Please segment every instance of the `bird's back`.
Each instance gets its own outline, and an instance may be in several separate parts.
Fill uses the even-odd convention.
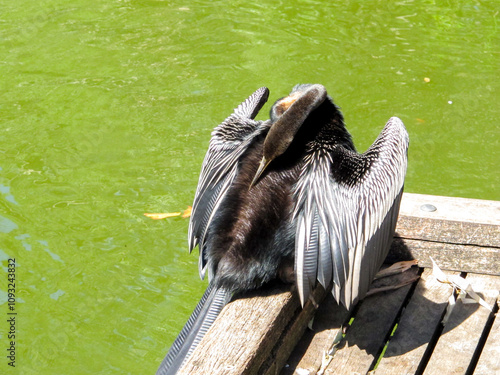
[[[255,186],[249,187],[262,154],[263,137],[259,137],[241,158],[238,167],[238,173],[214,218],[208,234],[206,253],[209,267],[213,266],[215,283],[237,291],[254,289],[276,278],[283,264],[292,262],[294,249],[295,231],[292,221],[293,204],[292,197],[292,189],[300,173],[300,166],[286,159],[278,160],[263,175]]]

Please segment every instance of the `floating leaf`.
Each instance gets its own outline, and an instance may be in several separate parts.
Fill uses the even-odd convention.
[[[181,217],[183,218],[187,218],[191,216],[192,208],[191,206],[187,206],[189,207],[183,212]]]
[[[144,213],[144,215],[154,220],[158,220],[172,217],[176,217],[181,215],[181,212],[175,212],[173,213]]]
[[[175,217],[179,216],[183,218],[187,218],[191,216],[192,207],[188,205],[187,209],[182,212],[164,213],[144,213],[144,215],[154,220],[159,220],[167,218]]]

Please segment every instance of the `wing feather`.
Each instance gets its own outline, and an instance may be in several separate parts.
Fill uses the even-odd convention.
[[[204,277],[206,266],[206,258],[204,254],[204,245],[208,229],[212,220],[236,175],[239,159],[249,146],[256,136],[262,133],[269,128],[270,122],[255,121],[254,118],[267,100],[269,92],[268,88],[262,87],[257,90],[236,108],[232,114],[213,130],[208,150],[204,159],[196,192],[189,226],[188,239],[190,252],[198,245],[200,250],[199,265],[200,277]]]
[[[388,122],[371,147],[363,155],[344,148],[332,151],[320,150],[308,155],[314,160],[306,160],[294,192],[295,207],[294,212],[297,227],[296,264],[297,283],[302,304],[307,300],[309,293],[316,280],[311,280],[310,276],[316,273],[318,281],[323,285],[333,282],[332,293],[336,299],[349,308],[365,295],[371,282],[386,256],[393,236],[399,210],[407,164],[408,133],[400,119],[393,117]],[[325,246],[330,248],[331,257],[325,256]],[[316,261],[316,268],[313,272],[311,264]],[[320,255],[315,258],[310,254],[314,252]],[[344,170],[338,171],[341,164]]]
[[[322,221],[320,221],[319,226],[319,246],[318,273],[318,280],[325,289],[328,287],[333,276],[333,263],[330,240],[329,235]]]

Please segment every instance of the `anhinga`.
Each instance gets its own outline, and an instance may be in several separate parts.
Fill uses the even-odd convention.
[[[270,121],[254,121],[255,116],[267,100],[269,91],[264,87],[259,89],[233,111],[228,118],[214,129],[203,165],[194,201],[189,230],[189,249],[200,246],[199,269],[202,279],[207,269],[210,282],[205,293],[160,366],[157,375],[174,374],[192,352],[224,306],[234,293],[254,289],[283,275],[290,275],[290,269],[294,266],[294,278],[302,305],[307,301],[311,290],[318,280],[326,289],[333,282],[332,293],[337,301],[349,308],[363,297],[386,256],[394,233],[407,165],[408,134],[401,120],[395,117],[391,118],[371,147],[364,154],[357,153],[349,133],[345,128],[342,115],[322,85],[295,85],[290,95],[277,101],[271,109]]]

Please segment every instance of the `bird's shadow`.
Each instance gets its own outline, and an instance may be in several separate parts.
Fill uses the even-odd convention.
[[[356,346],[372,357],[374,366],[388,340],[384,356],[389,357],[398,356],[435,341],[440,333],[450,331],[463,323],[479,308],[478,304],[463,305],[459,301],[445,327],[441,322],[448,303],[447,299],[437,303],[424,296],[425,288],[423,279],[417,279],[411,283],[396,289],[368,296],[349,311],[337,303],[329,292],[316,311],[311,330],[307,328],[291,355],[285,368],[281,371],[282,375],[293,374],[301,358],[308,352],[316,335],[329,332],[327,336],[333,341],[334,333],[342,328],[346,332],[343,338],[337,346],[337,353],[344,349]],[[235,295],[233,300],[276,295],[289,292],[297,293],[292,285],[275,280],[256,290]],[[402,261],[415,259],[403,239],[395,237],[391,249],[384,263],[388,265]],[[413,267],[410,271],[375,281],[371,286],[376,288],[397,285],[413,279],[423,273],[423,268]],[[412,318],[413,324],[411,328],[399,327],[400,331],[396,330],[396,334],[402,335],[397,341],[391,337],[395,324],[401,324],[405,318],[405,314],[410,314],[409,306],[410,302],[418,307],[418,321]],[[332,342],[330,340],[321,350],[327,351]],[[443,288],[449,288],[451,296],[451,287],[443,284]],[[325,353],[317,353],[319,358]]]
[[[337,331],[342,327],[346,333],[341,341],[337,346],[338,351],[349,347],[356,346],[373,357],[374,365],[385,347],[384,357],[389,357],[401,355],[436,340],[441,332],[449,332],[464,322],[479,308],[478,304],[463,305],[459,302],[451,317],[444,328],[441,322],[449,301],[437,303],[424,296],[425,287],[421,278],[408,285],[394,290],[374,294],[361,301],[352,311],[348,311],[343,307],[338,305],[330,293],[317,310],[311,330],[307,330],[292,353],[287,366],[280,374],[292,374],[301,359],[310,348],[315,335],[323,333],[324,338],[326,331]],[[396,238],[386,259],[386,264],[392,264],[401,261],[414,259],[409,248],[401,238]],[[374,282],[373,286],[395,285],[422,273],[423,269],[414,267],[412,271],[390,277]],[[411,303],[418,308],[418,313],[413,312],[419,319],[414,321],[411,328],[401,326],[406,314],[412,313],[408,308]],[[400,330],[398,340],[392,340],[398,332],[392,330],[397,323]],[[332,340],[335,335],[331,333],[327,336]],[[443,288],[449,288],[451,293],[451,287],[443,284]],[[317,353],[320,358],[324,353]],[[322,350],[330,349],[326,347]]]

